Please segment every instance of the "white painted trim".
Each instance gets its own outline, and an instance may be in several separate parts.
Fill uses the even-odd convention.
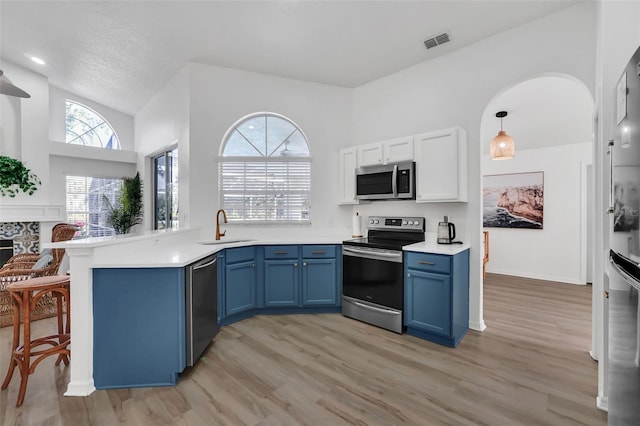
[[[71,324],[73,360],[70,364],[70,381],[67,387],[66,396],[87,396],[95,390],[93,379],[93,312],[92,277],[93,273],[92,266],[94,249],[82,247],[68,247],[66,251],[70,261],[71,280],[70,289],[70,298],[73,302],[71,306],[71,317],[76,319]]]
[[[60,142],[50,142],[50,147],[49,149],[50,155],[56,156],[107,161],[137,164],[137,152],[118,149],[109,149],[64,143]]]
[[[538,280],[553,281],[557,282],[562,283],[577,285],[587,285],[583,282],[579,282],[579,280],[572,280],[565,277],[552,276],[541,274],[524,274],[520,271],[498,270],[491,270],[487,269],[487,273],[490,273],[502,275],[507,275],[525,278],[538,279]]]
[[[61,205],[34,205],[18,204],[14,205],[2,203],[0,206],[0,222],[29,222],[33,221],[44,222],[55,222],[65,220],[65,206]]]
[[[480,331],[480,332],[484,331],[487,327],[483,319],[480,322],[472,321],[469,322],[469,328],[476,331]]]
[[[598,395],[596,399],[596,407],[602,411],[608,412],[608,397]]]

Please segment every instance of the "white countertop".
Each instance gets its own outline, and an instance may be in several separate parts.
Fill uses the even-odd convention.
[[[75,249],[87,249],[93,251],[91,267],[96,268],[144,268],[183,267],[226,248],[247,247],[259,245],[335,244],[339,244],[351,238],[347,231],[319,233],[297,232],[274,235],[258,235],[254,231],[255,238],[234,234],[235,238],[224,237],[219,241],[201,238],[197,230],[179,230],[153,231],[137,235],[130,235],[114,237],[92,238],[45,244],[44,247],[64,247],[70,256],[74,255]],[[402,247],[406,251],[451,255],[459,253],[470,248],[469,244],[440,245],[433,242],[421,242]]]
[[[340,244],[349,237],[343,235],[323,236],[313,236],[302,235],[294,237],[275,237],[237,241],[230,239],[225,243],[224,237],[217,244],[207,244],[216,240],[200,240],[177,242],[170,245],[155,246],[151,244],[148,249],[131,251],[123,247],[119,252],[100,257],[94,255],[93,268],[115,268],[180,267],[188,265],[207,256],[227,248],[246,247],[261,245],[318,244]]]
[[[420,252],[427,253],[450,255],[454,255],[459,253],[470,248],[470,244],[466,243],[460,244],[438,244],[434,242],[426,242],[421,242],[402,247],[404,251]]]

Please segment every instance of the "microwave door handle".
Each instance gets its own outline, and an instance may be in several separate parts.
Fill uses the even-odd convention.
[[[392,190],[394,198],[398,196],[397,183],[398,166],[397,164],[393,166],[392,179]]]

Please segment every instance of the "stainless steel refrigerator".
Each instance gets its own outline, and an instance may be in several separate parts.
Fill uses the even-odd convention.
[[[640,48],[638,48],[621,74],[615,89],[615,115],[616,135],[609,143],[611,167],[611,212],[613,216],[613,224],[610,236],[610,259],[611,265],[609,298],[608,395],[608,425],[640,425],[640,338],[638,292],[640,288],[640,68]]]

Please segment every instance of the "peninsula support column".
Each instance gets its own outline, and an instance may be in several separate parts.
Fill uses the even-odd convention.
[[[95,391],[93,376],[93,299],[92,276],[93,271],[91,267],[93,254],[93,248],[73,248],[67,247],[66,252],[69,257],[70,264],[71,282],[70,286],[71,292],[70,302],[71,306],[71,348],[70,379],[65,396],[87,396]]]

